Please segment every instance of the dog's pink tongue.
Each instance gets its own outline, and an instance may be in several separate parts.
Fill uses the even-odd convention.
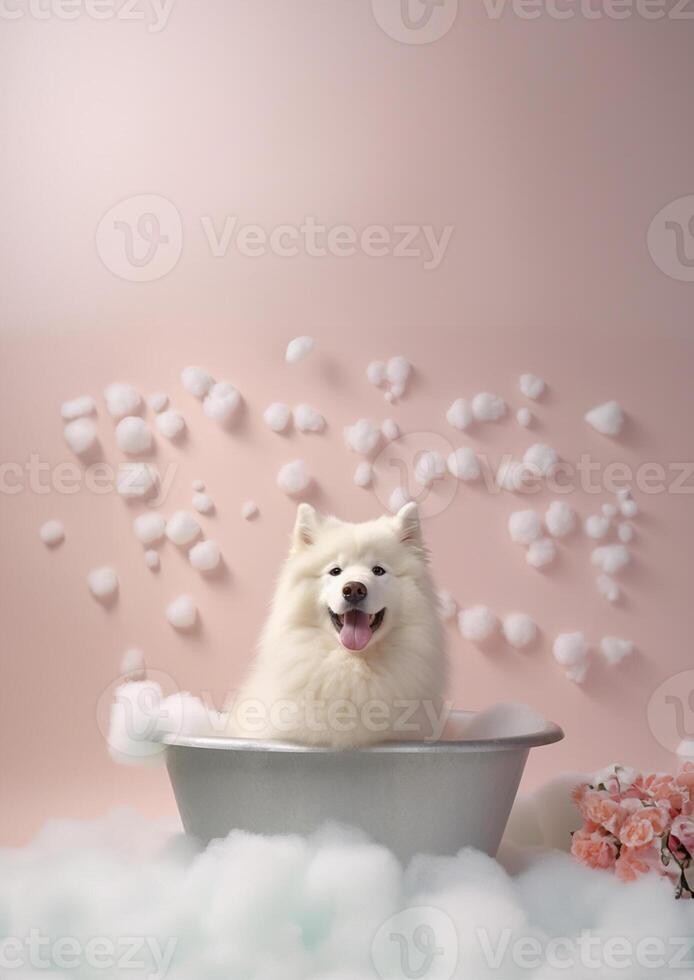
[[[342,628],[340,632],[340,639],[344,647],[352,651],[359,651],[365,648],[371,637],[371,629],[369,623],[369,615],[363,611],[355,610],[349,610],[344,615],[344,620]]]

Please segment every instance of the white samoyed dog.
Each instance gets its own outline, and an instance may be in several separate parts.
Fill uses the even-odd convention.
[[[339,748],[352,748],[387,740],[418,739],[435,740],[441,737],[449,710],[443,699],[447,678],[445,633],[439,613],[437,595],[432,582],[416,504],[408,503],[398,513],[355,525],[321,514],[304,502],[298,508],[289,557],[282,568],[271,608],[248,679],[229,707],[228,734],[245,738],[282,740]]]

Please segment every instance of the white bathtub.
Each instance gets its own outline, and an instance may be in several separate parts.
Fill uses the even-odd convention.
[[[453,854],[467,844],[494,855],[501,839],[530,749],[559,741],[564,732],[552,722],[538,730],[510,736],[445,742],[391,742],[351,751],[304,747],[296,744],[213,737],[167,737],[167,766],[185,831],[205,844],[237,828],[263,834],[309,834],[329,821],[356,826],[406,861],[416,853]]]

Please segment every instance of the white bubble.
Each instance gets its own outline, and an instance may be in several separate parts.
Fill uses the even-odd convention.
[[[196,539],[201,534],[201,529],[199,524],[193,515],[185,511],[178,511],[171,516],[167,522],[165,532],[167,537],[175,544],[181,546],[187,545]]]
[[[184,594],[172,601],[166,608],[166,617],[169,622],[174,628],[183,630],[189,629],[195,625],[197,618],[197,608],[193,599],[188,595]]]
[[[275,402],[268,406],[263,414],[263,418],[268,427],[277,432],[284,432],[288,426],[291,416],[291,411],[288,405],[280,402]]]
[[[103,393],[108,413],[114,418],[119,419],[124,417],[138,414],[142,406],[142,399],[140,393],[130,383],[115,382],[106,387]]]
[[[229,381],[215,383],[210,389],[203,403],[203,411],[207,417],[219,422],[227,421],[234,415],[240,403],[241,397],[239,391]]]
[[[602,434],[613,437],[618,436],[622,428],[624,420],[624,414],[622,409],[618,402],[614,401],[609,401],[594,408],[587,412],[585,416],[585,421],[597,431]]]
[[[367,461],[362,461],[357,466],[354,473],[353,481],[357,487],[366,488],[370,486],[373,478],[373,466]]]
[[[480,462],[475,452],[469,447],[460,447],[448,456],[447,464],[449,472],[457,479],[468,482],[479,479],[481,472]]]
[[[145,545],[149,545],[159,541],[163,538],[166,526],[166,522],[163,516],[156,512],[148,511],[136,517],[133,522],[134,533],[140,542]]]
[[[279,469],[277,476],[277,484],[286,494],[296,494],[301,492],[307,488],[310,482],[310,479],[305,462],[301,459],[297,459],[286,464]]]
[[[460,430],[464,430],[470,425],[473,420],[473,414],[471,405],[465,398],[457,398],[451,405],[447,411],[446,416],[447,422],[452,426]]]
[[[533,567],[538,568],[544,567],[552,563],[556,556],[556,545],[552,539],[544,537],[531,542],[526,553],[526,562]]]
[[[71,421],[78,418],[94,414],[96,410],[96,405],[94,399],[90,396],[79,396],[75,399],[64,401],[61,406],[61,412],[62,418],[66,421]]]
[[[43,523],[39,530],[40,539],[49,547],[54,547],[63,542],[65,535],[65,531],[63,523],[56,519],[52,519]]]
[[[349,448],[358,453],[364,455],[368,455],[375,449],[379,442],[381,435],[380,430],[374,426],[370,420],[366,419],[360,419],[352,425],[345,427],[344,432],[345,440]]]
[[[241,511],[241,516],[246,520],[250,520],[259,514],[258,504],[251,500],[246,500],[242,506]]]
[[[91,570],[87,577],[87,583],[90,591],[95,598],[102,600],[112,597],[117,591],[119,586],[118,577],[114,569],[108,566],[104,566]]]
[[[86,418],[78,418],[68,423],[64,429],[64,437],[69,447],[76,455],[80,456],[86,454],[93,448],[97,441],[98,435],[96,425],[92,419]]]
[[[294,408],[293,413],[294,424],[299,431],[304,432],[319,432],[323,430],[325,426],[325,420],[321,413],[309,405],[305,404],[300,404]]]
[[[386,381],[386,366],[384,362],[378,361],[373,361],[368,364],[366,371],[367,378],[370,383],[375,386],[380,386]]]
[[[168,409],[155,416],[155,424],[159,432],[166,438],[172,440],[177,438],[184,431],[186,424],[184,417],[176,410]]]
[[[290,364],[295,364],[307,357],[313,350],[315,346],[315,342],[313,338],[309,336],[300,336],[291,340],[287,347],[285,355],[286,362]]]
[[[499,624],[498,616],[488,607],[480,604],[463,610],[458,615],[459,630],[465,639],[478,643],[486,641],[498,630]]]
[[[215,508],[214,502],[208,494],[201,492],[197,492],[193,495],[192,502],[193,509],[202,514],[209,514],[213,512]]]
[[[188,556],[191,563],[195,568],[201,571],[207,571],[215,569],[220,563],[221,559],[221,551],[218,544],[210,539],[196,543],[191,549]]]
[[[505,616],[502,623],[503,634],[509,644],[517,649],[522,649],[533,643],[536,639],[538,630],[536,622],[528,615],[523,613],[512,613]]]
[[[115,436],[117,446],[123,452],[134,455],[142,454],[150,451],[152,444],[152,435],[147,423],[140,416],[126,416],[119,421],[116,427]]]
[[[120,463],[117,478],[117,493],[127,499],[140,499],[146,497],[153,489],[157,483],[158,475],[156,469],[147,463]]]
[[[531,373],[527,373],[520,376],[519,385],[521,392],[527,397],[533,399],[539,399],[545,391],[546,385],[543,379]]]
[[[160,565],[160,558],[158,553],[153,550],[147,550],[144,554],[145,563],[147,567],[154,571],[159,569]]]
[[[506,403],[501,397],[492,393],[484,392],[475,395],[472,401],[472,412],[475,419],[479,421],[495,421],[500,419],[506,413]]]
[[[556,661],[563,666],[572,666],[584,660],[588,654],[588,648],[583,632],[578,632],[559,634],[555,639],[553,645],[553,654]]]
[[[150,408],[155,414],[163,412],[167,408],[169,401],[169,397],[167,393],[162,391],[158,391],[153,393],[148,397],[147,401]]]
[[[542,529],[539,515],[533,510],[524,510],[511,513],[508,520],[508,528],[511,539],[515,542],[524,545],[528,545],[540,537]]]
[[[206,371],[200,367],[190,366],[183,369],[181,376],[181,380],[183,385],[187,391],[199,399],[203,399],[215,382],[213,377]]]

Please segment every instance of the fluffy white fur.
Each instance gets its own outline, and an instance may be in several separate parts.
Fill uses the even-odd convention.
[[[415,503],[407,503],[397,514],[355,525],[319,514],[304,502],[299,506],[289,556],[281,572],[271,609],[249,677],[229,708],[229,734],[242,737],[296,741],[306,744],[350,748],[390,739],[435,739],[441,736],[446,712],[442,697],[447,677],[445,639]],[[353,651],[342,643],[339,625],[331,615],[343,616],[348,607],[342,588],[350,582],[361,582],[369,592],[360,607],[372,617],[386,610],[363,650]]]

